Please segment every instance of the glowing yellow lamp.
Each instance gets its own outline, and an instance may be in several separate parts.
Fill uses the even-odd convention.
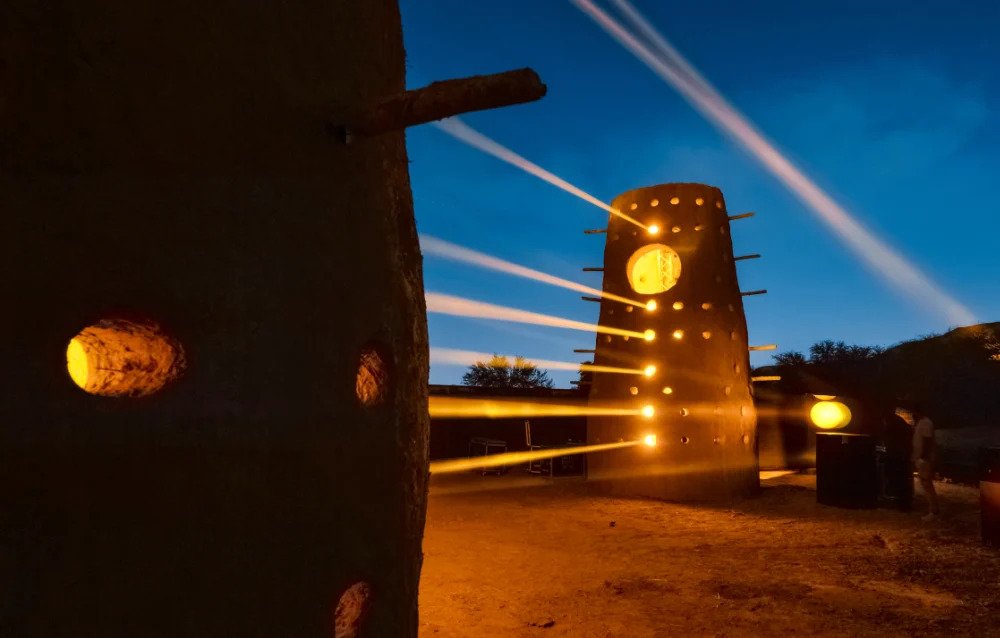
[[[642,415],[647,418],[652,418],[655,413],[655,408],[651,405],[647,405],[642,408]]]
[[[655,331],[651,330],[652,329],[647,329],[644,333],[644,339],[647,341],[653,341],[655,338]]]
[[[644,369],[644,375],[647,377],[651,377],[655,375],[656,371],[656,365],[647,365]]]
[[[655,300],[651,300],[647,303],[646,307],[646,311],[655,311],[657,307],[657,303]]]
[[[85,390],[89,375],[89,366],[86,348],[80,340],[73,338],[69,344],[66,352],[68,373],[75,384]]]
[[[650,235],[655,235],[659,233],[660,229],[658,225],[653,224],[649,226],[647,230]]]
[[[851,411],[845,404],[835,401],[819,401],[810,409],[810,418],[814,425],[820,429],[827,430],[843,428],[849,424],[851,420]]]
[[[651,447],[655,447],[657,442],[657,436],[654,434],[649,434],[643,437],[643,442],[645,446]]]

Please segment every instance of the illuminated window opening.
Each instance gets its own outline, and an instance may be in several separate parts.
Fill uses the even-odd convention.
[[[677,253],[670,247],[663,244],[651,244],[640,248],[629,258],[626,270],[629,282],[635,292],[642,294],[657,294],[671,289],[676,283],[681,274],[681,261]]]
[[[110,397],[139,397],[151,395],[179,377],[185,369],[185,355],[180,344],[166,335],[156,323],[108,319],[87,327],[71,339],[66,349],[67,371],[73,383],[89,394]]]

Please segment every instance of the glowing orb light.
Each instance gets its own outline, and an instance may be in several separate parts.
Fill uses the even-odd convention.
[[[651,405],[647,405],[642,408],[642,415],[647,418],[652,418],[655,413],[655,408]]]
[[[653,341],[655,338],[655,331],[654,331],[650,329],[644,331],[644,339],[647,341]]]
[[[89,364],[86,350],[82,342],[74,337],[69,343],[66,354],[68,372],[73,382],[81,388],[86,389],[89,374]]]
[[[810,418],[814,425],[819,428],[825,430],[838,429],[847,426],[851,420],[851,411],[845,404],[835,401],[820,401],[813,405],[810,411]]]
[[[643,373],[647,377],[651,377],[655,375],[656,371],[656,365],[647,365],[644,369]]]
[[[643,442],[645,446],[651,447],[655,447],[657,442],[657,436],[654,434],[648,434],[643,438]]]
[[[655,311],[657,307],[657,304],[655,300],[650,300],[646,305],[646,310],[649,311]]]
[[[647,230],[650,235],[654,235],[658,234],[660,230],[658,225],[653,224],[649,226]]]

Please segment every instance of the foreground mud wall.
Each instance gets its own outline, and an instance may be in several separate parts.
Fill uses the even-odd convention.
[[[396,1],[211,2],[9,1],[0,6],[0,195],[5,227],[0,236],[0,335],[0,636],[415,636],[421,537],[425,504],[427,343],[420,268],[402,132],[343,143],[329,127],[404,87],[404,53]],[[183,372],[171,365],[164,387],[100,396],[82,391],[66,373],[67,344],[82,331],[120,321],[155,327],[183,351]],[[103,354],[79,361],[128,361],[152,374],[163,357]],[[92,329],[78,343],[126,353]]]
[[[654,409],[654,416],[589,417],[587,438],[591,444],[657,437],[654,447],[644,445],[593,455],[589,460],[588,477],[617,492],[677,500],[721,500],[757,490],[756,422],[749,377],[747,329],[733,255],[728,216],[721,190],[700,184],[667,184],[625,192],[614,200],[612,207],[659,231],[653,234],[619,217],[610,216],[605,249],[603,291],[644,302],[656,301],[654,311],[606,300],[601,301],[600,324],[637,332],[655,331],[655,340],[598,334],[594,364],[640,368],[654,364],[658,370],[652,378],[595,372],[589,397],[592,404]]]

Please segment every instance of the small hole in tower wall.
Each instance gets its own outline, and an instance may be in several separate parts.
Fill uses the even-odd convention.
[[[156,323],[114,319],[105,319],[85,328],[69,341],[66,353],[68,373],[74,383],[89,394],[110,397],[141,397],[153,394],[181,375],[185,368],[185,355],[180,344],[166,335]]]
[[[639,389],[635,386],[631,386],[629,389],[629,393],[634,396],[638,395]]]
[[[352,585],[339,597],[334,616],[334,638],[356,638],[361,635],[362,624],[371,606],[371,586],[362,581]]]
[[[680,440],[681,443],[684,444],[688,444],[690,441],[689,437],[685,436],[682,436]]]
[[[366,407],[374,407],[384,402],[388,396],[390,383],[390,373],[388,359],[378,347],[370,344],[363,347],[359,356],[356,377],[356,395],[360,403]]]
[[[695,201],[696,205],[700,206],[704,204],[704,199],[699,197],[700,198],[696,198]]]
[[[680,203],[680,199],[678,197],[674,197],[670,199],[670,204],[673,205],[677,205]]]

